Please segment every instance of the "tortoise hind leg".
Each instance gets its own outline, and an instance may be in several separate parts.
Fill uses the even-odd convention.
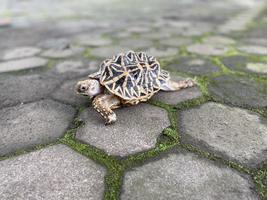
[[[167,91],[176,91],[187,88],[195,86],[195,84],[196,84],[194,80],[188,79],[187,80],[183,80],[176,82],[171,80],[167,80],[164,84],[161,85],[160,90]]]
[[[101,94],[97,96],[96,96],[93,101],[92,103],[94,108],[96,109],[96,111],[100,113],[102,117],[106,120],[106,125],[109,124],[113,123],[117,120],[115,112],[112,111],[112,109],[115,109],[119,107],[121,103],[119,98],[113,95],[105,94]]]

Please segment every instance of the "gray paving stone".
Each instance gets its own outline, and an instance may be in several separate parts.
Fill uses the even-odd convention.
[[[65,102],[65,103],[80,107],[85,106],[89,106],[89,102],[90,102],[89,98],[84,96],[78,95],[76,94],[75,90],[75,86],[78,81],[86,79],[86,77],[83,79],[77,79],[69,81],[68,81],[63,84],[57,89],[53,92],[51,96],[55,99],[59,101]]]
[[[267,39],[263,37],[259,36],[261,37],[253,38],[255,37],[250,38],[246,38],[244,39],[244,43],[249,44],[247,45],[258,46],[265,46],[266,48],[267,44]]]
[[[28,58],[25,58],[17,60],[10,61],[0,62],[0,73],[7,72],[15,71],[19,70],[23,70],[28,69],[42,67],[46,65],[48,61],[47,59],[36,57],[32,57]]]
[[[80,47],[76,47],[68,46],[66,48],[60,49],[49,49],[45,51],[41,54],[43,57],[54,58],[65,58],[70,57],[75,55],[80,54],[83,52],[84,48]]]
[[[77,153],[64,145],[57,145],[6,160],[0,162],[0,196],[1,200],[7,200],[11,199],[13,200],[32,199],[36,200],[47,199],[61,199],[98,200],[103,198],[104,188],[104,177],[106,173],[106,170],[92,161]]]
[[[21,105],[13,107],[3,108],[0,113],[0,126],[1,130],[0,151],[0,155],[4,155],[15,151],[21,149],[34,146],[38,144],[48,143],[54,141],[58,138],[62,136],[68,127],[74,116],[75,111],[72,107],[50,100],[44,100],[38,102]]]
[[[86,60],[82,58],[77,58],[75,59],[69,60],[65,60],[56,64],[56,66],[49,72],[53,74],[53,73],[57,76],[66,79],[71,79],[82,76],[87,77],[87,75],[98,70],[99,67],[98,66],[100,62],[93,61],[89,62]]]
[[[85,122],[85,126],[81,128],[77,131],[76,138],[104,150],[109,154],[114,155],[124,156],[149,149],[153,148],[155,146],[157,138],[160,134],[162,130],[170,125],[167,114],[164,110],[150,105],[144,104],[140,104],[136,106],[126,107],[116,110],[115,111],[117,115],[117,120],[115,124],[107,126],[104,125],[104,122],[100,115],[94,110],[91,108],[87,109],[81,114],[80,118]]]
[[[168,66],[167,66],[170,70],[177,71],[194,75],[205,75],[213,73],[218,72],[220,71],[219,67],[218,67],[209,61],[209,60],[197,58],[180,58],[178,59],[173,61],[173,63]]]
[[[259,73],[263,74],[267,73],[267,63],[263,63],[257,62],[251,60],[247,57],[243,56],[231,56],[233,57],[228,57],[223,59],[222,62],[223,60],[224,65],[233,70],[242,71],[252,73]]]
[[[156,40],[160,40],[162,39],[171,37],[171,33],[161,30],[156,31],[142,34],[141,37],[144,38],[150,39],[153,40],[153,39]]]
[[[267,47],[261,46],[239,46],[241,47],[237,47],[237,49],[243,52],[251,54],[263,55],[267,55]]]
[[[38,43],[38,46],[42,48],[49,49],[65,49],[70,46],[70,41],[68,39],[64,38],[51,38],[46,40],[45,40]]]
[[[210,36],[203,39],[203,42],[207,44],[215,44],[230,45],[235,44],[235,40],[234,40],[231,38],[223,36],[215,35],[214,36]]]
[[[258,73],[262,73],[266,74],[267,72],[267,64],[265,63],[254,63],[250,62],[252,63],[247,63],[246,68],[251,71]]]
[[[149,55],[153,55],[155,57],[167,57],[171,56],[170,57],[175,55],[178,54],[179,50],[176,48],[169,47],[167,48],[155,48],[153,47],[151,48],[146,51]]]
[[[212,103],[207,103],[199,107],[184,111],[182,113],[180,117],[181,123],[182,140],[192,143],[200,147],[203,146],[207,146],[213,151],[218,152],[226,157],[244,164],[254,167],[258,164],[267,159],[267,154],[265,153],[267,149],[266,132],[267,134],[267,120],[259,115],[250,111],[238,108],[211,102]]]
[[[76,41],[80,44],[84,46],[88,46],[95,47],[111,45],[113,41],[108,38],[101,37],[99,36],[85,35],[81,35],[77,37]]]
[[[132,26],[128,28],[127,29],[128,32],[138,34],[146,33],[150,31],[151,30],[150,27],[147,27],[143,25],[144,26],[140,25],[136,25],[138,26]]]
[[[33,74],[33,75],[12,76],[6,75],[0,76],[0,108],[6,106],[12,106],[12,105],[24,103],[34,101],[48,96],[54,89],[54,88],[58,86],[61,80],[58,78],[42,75]]]
[[[132,50],[125,47],[119,46],[109,46],[107,47],[101,47],[93,49],[90,53],[91,53],[91,55],[96,57],[103,58],[112,58],[112,56],[122,52],[125,52],[130,50]]]
[[[12,49],[5,52],[2,58],[3,60],[18,59],[28,57],[34,56],[41,52],[41,49],[34,47],[17,47],[19,48]]]
[[[188,45],[192,43],[192,40],[189,38],[183,38],[179,37],[181,38],[165,38],[160,40],[159,42],[161,45],[175,47],[179,47],[183,45]]]
[[[210,92],[215,99],[225,101],[230,103],[234,105],[238,105],[252,107],[266,107],[267,105],[267,95],[266,91],[267,85],[263,83],[259,83],[248,78],[244,77],[239,77],[223,75],[224,76],[215,77],[209,85],[208,88]]]
[[[127,40],[122,40],[118,43],[123,47],[125,47],[129,49],[134,49],[132,50],[147,48],[153,45],[153,44],[150,40],[146,39],[125,39]]]
[[[189,88],[174,92],[168,92],[160,91],[153,96],[152,99],[153,100],[160,101],[169,104],[175,105],[181,102],[196,98],[200,97],[202,94],[198,87],[196,85],[195,87]],[[171,80],[176,81],[184,80],[185,78],[177,76],[172,76]]]
[[[244,199],[255,200],[259,198],[252,189],[254,187],[248,177],[239,174],[229,168],[217,165],[210,161],[202,159],[191,153],[180,152],[179,154],[175,153],[170,153],[165,157],[155,161],[153,161],[140,167],[137,167],[130,171],[126,172],[125,178],[123,184],[123,188],[121,198],[125,200],[133,200],[138,199],[149,200],[153,199],[158,200],[186,199],[195,200],[203,199],[202,200],[220,199],[229,200],[237,200]]]
[[[224,55],[229,49],[225,46],[217,44],[216,45],[208,44],[195,44],[188,46],[187,49],[190,53],[195,53],[201,55]]]

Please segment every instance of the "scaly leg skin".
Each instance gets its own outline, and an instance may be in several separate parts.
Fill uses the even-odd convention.
[[[92,103],[93,107],[97,110],[96,111],[100,113],[102,117],[106,120],[106,125],[109,124],[114,123],[116,120],[116,114],[111,110],[120,107],[120,105],[121,103],[119,98],[113,95],[107,94],[100,94],[95,97]]]
[[[164,85],[163,83],[160,89],[164,91],[179,91],[179,90],[195,86],[196,84],[194,80],[188,79],[186,80],[182,80],[177,82],[170,80],[168,80]]]

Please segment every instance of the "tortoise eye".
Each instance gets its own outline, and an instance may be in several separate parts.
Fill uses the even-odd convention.
[[[80,91],[82,92],[86,90],[87,88],[87,86],[83,85],[80,86]]]

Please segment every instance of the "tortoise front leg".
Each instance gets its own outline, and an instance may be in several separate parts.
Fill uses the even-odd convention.
[[[114,95],[106,94],[101,94],[97,96],[96,96],[93,101],[92,104],[96,111],[100,113],[102,117],[106,120],[106,125],[109,124],[114,123],[116,120],[116,114],[111,110],[120,107],[120,99]]]

